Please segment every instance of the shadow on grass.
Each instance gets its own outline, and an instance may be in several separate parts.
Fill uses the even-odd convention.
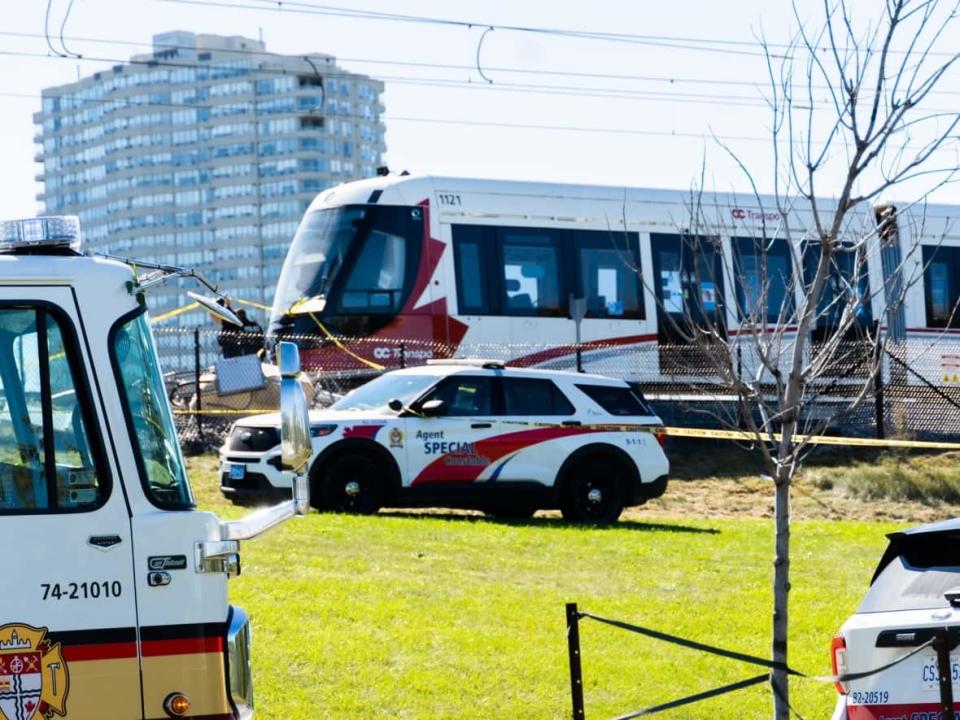
[[[534,517],[527,519],[512,519],[454,513],[419,512],[414,510],[391,509],[379,511],[379,515],[392,518],[440,520],[445,522],[476,523],[523,527],[560,528],[582,531],[605,531],[628,530],[654,532],[666,532],[716,535],[720,533],[719,529],[629,520],[622,520],[608,525],[595,525],[571,523],[557,517]]]

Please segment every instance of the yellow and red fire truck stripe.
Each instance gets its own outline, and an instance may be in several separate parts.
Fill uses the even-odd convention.
[[[118,708],[136,707],[138,715],[141,711],[141,686],[143,695],[142,711],[149,720],[166,718],[162,703],[171,692],[182,692],[192,701],[191,712],[186,716],[195,720],[230,720],[234,717],[226,693],[226,669],[224,657],[226,627],[224,623],[197,624],[141,627],[138,640],[136,628],[109,628],[49,633],[51,640],[60,643],[70,674],[70,692],[67,705],[67,718],[112,717]]]

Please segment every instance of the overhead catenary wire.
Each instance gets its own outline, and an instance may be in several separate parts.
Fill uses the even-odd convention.
[[[539,68],[530,68],[496,65],[485,65],[485,72],[548,77],[565,77],[594,80],[598,79],[631,82],[663,83],[672,86],[680,84],[725,86],[752,88],[766,88],[769,84],[768,77],[755,81],[724,78],[706,78],[686,76],[670,76],[642,75],[626,73],[592,72]],[[412,68],[454,71],[475,71],[475,65],[363,57],[339,56],[334,59],[339,63],[350,63],[374,65],[399,66]],[[142,48],[147,51],[166,50],[182,50],[191,48],[171,43],[138,41],[127,39],[78,36],[68,36],[69,41]],[[259,57],[263,59],[273,57],[275,53],[244,48],[231,48],[228,52],[232,55]],[[25,38],[43,38],[43,34],[0,29],[0,37]],[[960,95],[960,91],[938,89],[931,90],[931,95]],[[811,85],[811,90],[830,91],[829,87],[825,85]],[[317,58],[317,53],[299,56]],[[294,54],[285,54],[284,57],[299,57]],[[110,61],[125,62],[131,61],[118,59]],[[198,67],[202,65],[184,65]],[[209,67],[209,63],[201,67]]]
[[[524,33],[619,43],[637,44],[740,55],[765,56],[762,47],[789,50],[797,47],[791,43],[740,40],[616,32],[505,24],[476,19],[466,20],[385,12],[335,6],[296,0],[248,0],[241,2],[226,0],[153,0],[156,2],[253,10],[263,12],[286,12],[385,21],[454,27],[467,29],[488,28]],[[930,50],[925,56],[953,57],[958,53]],[[911,51],[888,47],[887,54],[907,54]],[[815,46],[816,51],[831,51],[829,46]],[[739,50],[733,48],[759,48],[760,50]],[[841,51],[851,48],[836,48]]]

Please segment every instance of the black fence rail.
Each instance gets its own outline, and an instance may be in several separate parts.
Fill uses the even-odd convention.
[[[847,683],[868,678],[891,669],[929,648],[936,653],[938,668],[939,708],[941,718],[955,718],[950,653],[957,645],[960,638],[955,628],[944,627],[935,629],[930,639],[888,663],[863,671],[838,675],[808,675],[784,664],[754,655],[726,649],[641,626],[579,610],[576,603],[567,603],[566,608],[566,629],[570,675],[572,720],[586,720],[580,637],[581,620],[590,620],[653,639],[722,658],[764,668],[766,672],[745,679],[616,716],[615,720],[631,720],[686,706],[765,683],[769,684],[770,691],[786,701],[786,694],[777,682],[773,670],[792,677],[824,684]],[[795,717],[802,720],[802,715],[787,703]]]
[[[742,409],[720,379],[715,362],[686,346],[663,346],[652,343],[628,345],[618,342],[548,345],[524,342],[462,343],[455,347],[441,343],[407,339],[349,338],[317,333],[287,338],[299,343],[304,370],[311,379],[313,405],[323,406],[354,387],[389,370],[420,365],[430,359],[469,357],[502,360],[518,365],[572,371],[582,367],[588,371],[636,381],[668,425],[703,427],[743,427]],[[960,338],[950,337],[923,344],[918,342],[884,349],[878,357],[874,348],[852,343],[820,377],[811,381],[805,391],[809,399],[808,426],[825,419],[844,435],[873,438],[960,439]],[[223,361],[254,354],[271,340],[260,333],[225,333],[215,328],[154,328],[154,334],[183,441],[207,445],[238,417],[277,410],[275,393],[250,391],[251,383],[237,383],[233,389],[219,387],[218,373]],[[745,351],[740,359],[742,373],[753,373],[755,364]]]

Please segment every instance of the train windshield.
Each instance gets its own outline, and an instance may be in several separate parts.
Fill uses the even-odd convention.
[[[416,275],[422,236],[422,210],[417,207],[351,205],[308,212],[302,220],[289,250],[279,281],[270,324],[273,328],[290,326],[295,315],[396,314],[402,308]]]

